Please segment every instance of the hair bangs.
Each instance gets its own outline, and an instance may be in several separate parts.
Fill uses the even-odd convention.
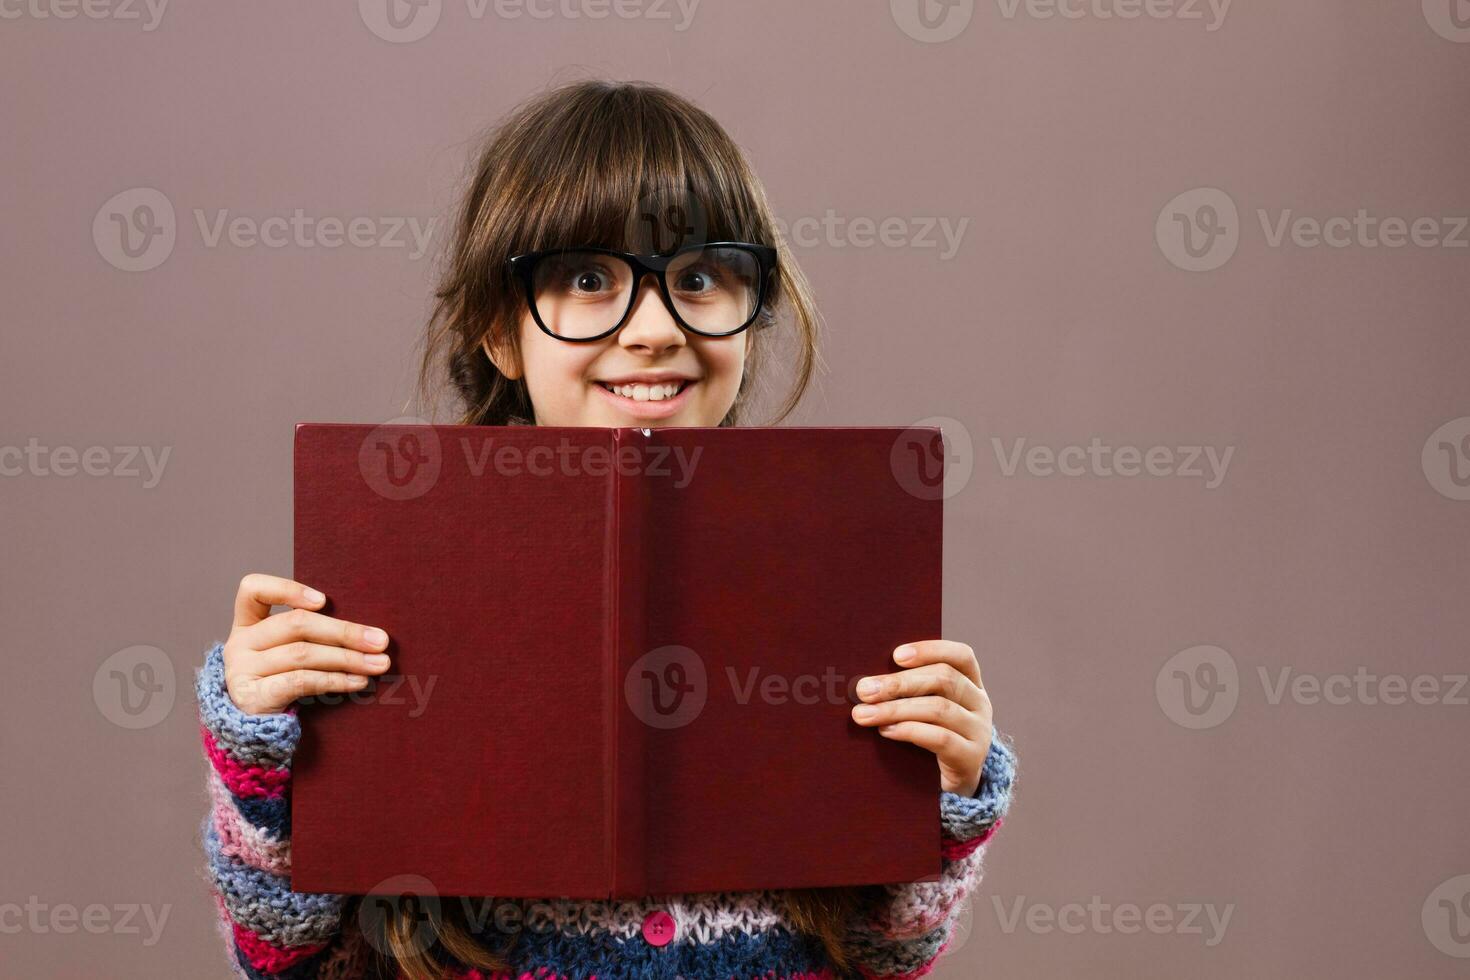
[[[561,125],[542,132],[538,151],[524,159],[543,161],[522,183],[535,189],[522,206],[517,238],[525,243],[524,251],[592,246],[646,254],[666,254],[684,246],[727,240],[772,244],[758,201],[750,194],[751,177],[725,133],[712,129],[698,114],[627,89],[613,89],[571,108]]]

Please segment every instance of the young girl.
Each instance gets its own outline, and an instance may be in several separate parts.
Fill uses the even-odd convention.
[[[895,671],[868,678],[858,687],[852,722],[934,753],[937,762],[936,829],[942,834],[941,880],[843,888],[650,896],[637,901],[501,900],[494,915],[481,900],[442,899],[429,907],[289,890],[291,759],[301,731],[292,703],[300,697],[359,690],[390,668],[385,630],[316,613],[326,598],[307,584],[253,573],[240,582],[229,639],[210,648],[197,683],[213,808],[203,827],[204,845],[233,965],[249,978],[665,978],[916,977],[928,972],[949,941],[963,899],[979,885],[984,848],[1009,805],[1015,762],[1011,747],[992,727],[992,709],[973,650],[963,643],[918,637],[894,650]],[[817,318],[807,284],[775,227],[762,187],[735,144],[710,116],[671,92],[645,84],[589,82],[559,88],[522,106],[490,137],[467,193],[431,323],[420,375],[426,392],[446,374],[463,406],[461,424],[587,426],[708,426],[737,424],[749,398],[758,357],[787,306],[797,330],[794,383],[775,420],[794,409],[814,369]],[[508,902],[525,916],[502,914]]]

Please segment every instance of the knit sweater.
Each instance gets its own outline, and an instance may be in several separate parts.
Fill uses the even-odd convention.
[[[343,980],[361,976],[375,949],[354,916],[343,912],[349,896],[291,892],[290,795],[292,756],[302,731],[295,711],[251,716],[235,707],[225,688],[222,643],[214,643],[195,679],[212,808],[202,825],[202,837],[223,937],[236,975],[251,980]],[[794,928],[779,890],[665,895],[634,900],[494,899],[495,907],[489,926],[495,932],[506,903],[538,926],[521,928],[508,951],[513,971],[491,977],[469,968],[458,972],[466,980],[579,980],[747,978],[837,978],[820,941]],[[938,790],[936,821],[940,831],[942,874],[938,881],[897,883],[868,888],[845,932],[844,949],[863,978],[916,978],[929,972],[949,942],[961,905],[981,881],[983,855],[1010,802],[1016,759],[1008,739],[996,732],[974,797]]]

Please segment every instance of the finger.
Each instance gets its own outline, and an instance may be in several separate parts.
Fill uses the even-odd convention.
[[[949,699],[936,696],[923,696],[888,701],[876,704],[859,704],[852,709],[853,720],[866,726],[894,724],[906,721],[922,722],[945,728],[964,738],[977,738],[983,731],[984,721],[976,712],[964,708]]]
[[[328,693],[338,693],[363,690],[369,682],[369,677],[358,674],[309,670],[295,670],[254,679],[249,686],[256,686],[261,699],[269,703],[285,705],[304,697]]]
[[[388,636],[381,629],[338,619],[307,610],[295,609],[267,618],[251,628],[251,642],[255,649],[262,651],[300,640],[346,647],[367,652],[380,652],[387,646]]]
[[[932,752],[942,763],[958,770],[963,770],[965,760],[974,749],[974,743],[948,728],[937,725],[915,721],[903,721],[879,729],[880,734],[895,741],[906,741]]]
[[[940,663],[904,670],[890,674],[872,675],[859,681],[855,691],[864,702],[875,702],[931,694],[946,697],[968,709],[979,709],[984,693],[970,678],[949,663]]]
[[[977,658],[972,647],[960,642],[937,639],[905,643],[896,648],[893,655],[896,662],[907,668],[936,663],[948,663],[964,674],[978,687],[984,687]],[[912,651],[911,656],[905,658],[904,651]]]
[[[320,592],[289,579],[258,573],[250,573],[243,577],[237,590],[234,611],[234,628],[251,626],[267,618],[273,605],[283,605],[312,609],[319,607],[325,602],[325,596]]]
[[[262,651],[254,666],[254,672],[259,677],[285,673],[295,670],[308,670],[365,674],[379,674],[389,668],[391,658],[381,653],[364,653],[344,648],[301,640]]]

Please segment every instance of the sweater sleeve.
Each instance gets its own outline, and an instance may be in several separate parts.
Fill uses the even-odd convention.
[[[216,642],[206,653],[205,663],[196,676],[202,742],[209,764],[207,785],[212,808],[200,828],[213,895],[220,914],[220,930],[237,976],[255,980],[301,980],[352,975],[348,961],[360,954],[356,944],[342,941],[341,918],[347,895],[293,893],[290,888],[290,797],[291,759],[300,736],[300,724],[293,710],[278,714],[248,715],[236,707],[225,688],[222,643]]]
[[[1001,825],[1011,799],[1017,759],[1009,739],[996,730],[982,769],[981,781],[974,797],[941,791],[939,802],[942,874],[937,881],[888,884],[874,890],[875,898],[859,909],[847,933],[846,943],[857,970],[867,980],[911,980],[929,973],[949,943],[963,902],[977,889],[982,877],[982,863],[987,844]]]

